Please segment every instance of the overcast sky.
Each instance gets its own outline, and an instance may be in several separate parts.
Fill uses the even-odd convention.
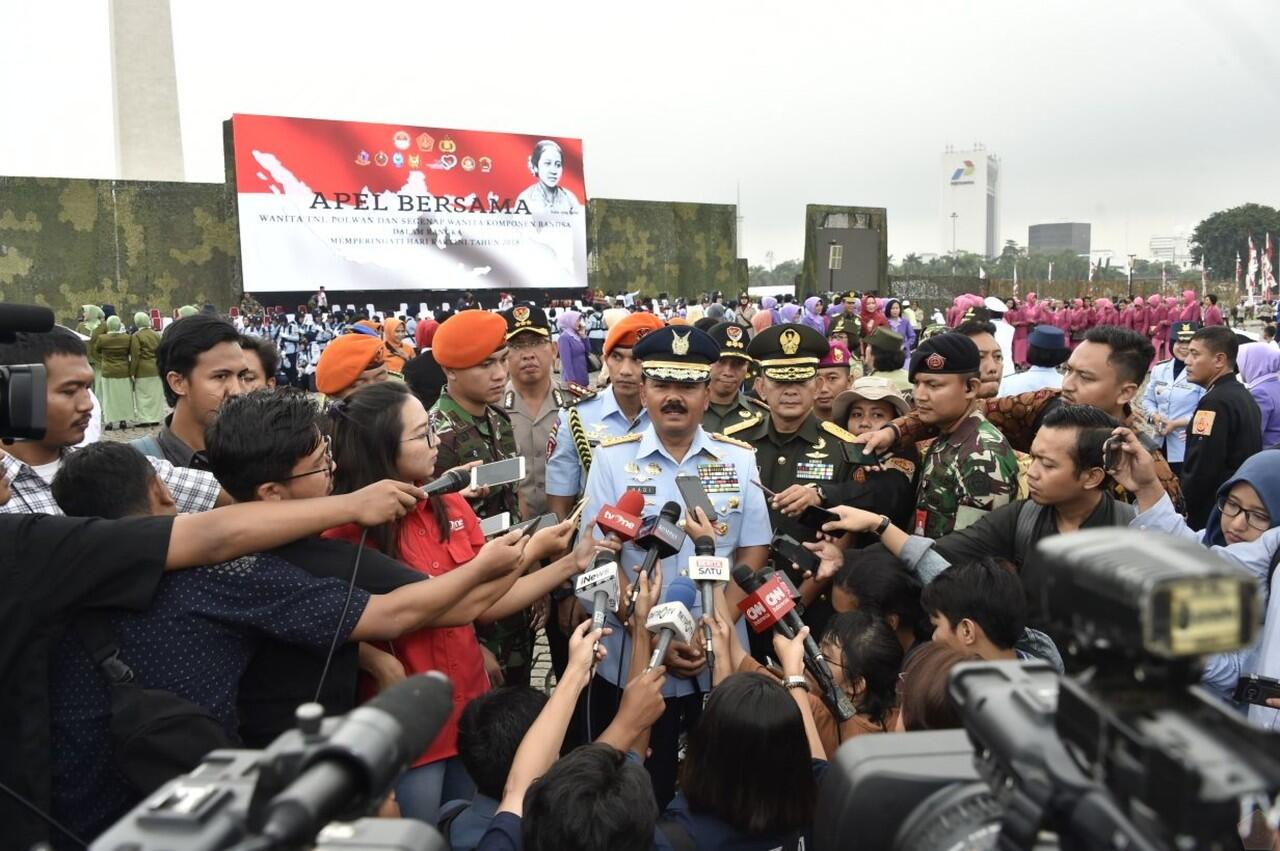
[[[887,206],[891,254],[940,251],[940,155],[947,143],[963,148],[978,140],[1002,159],[1001,239],[1027,240],[1027,224],[1045,221],[1091,221],[1094,247],[1146,255],[1149,237],[1188,230],[1208,212],[1250,201],[1277,205],[1280,192],[1280,4],[1266,0],[1107,0],[939,2],[653,2],[638,4],[560,0],[552,3],[312,2],[173,0],[173,23],[186,176],[191,181],[222,181],[221,122],[234,111],[582,137],[589,196],[733,203],[740,189],[743,229],[740,249],[753,263],[801,256],[806,202]],[[3,0],[0,10],[0,91],[3,95],[0,174],[93,177],[115,176],[106,0],[37,3]]]

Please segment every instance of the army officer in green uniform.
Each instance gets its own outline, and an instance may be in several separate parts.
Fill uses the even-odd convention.
[[[446,385],[430,413],[432,427],[439,439],[438,469],[448,469],[474,461],[489,463],[519,454],[511,421],[499,403],[508,382],[507,321],[498,314],[480,310],[465,310],[451,316],[436,331],[431,352],[445,373]],[[476,630],[483,647],[497,660],[485,659],[491,682],[528,685],[533,643],[529,612],[522,612]],[[508,511],[513,523],[521,519],[516,483],[489,488],[488,492],[469,501],[481,520]]]
[[[852,434],[836,423],[821,421],[814,411],[818,363],[828,354],[828,342],[820,332],[807,326],[788,324],[766,328],[749,343],[748,352],[759,364],[760,374],[756,387],[769,407],[769,416],[749,428],[730,428],[726,432],[753,445],[761,483],[772,495],[769,500],[770,517],[775,533],[785,533],[800,541],[813,541],[817,533],[795,520],[806,507],[837,503],[844,485],[853,480],[857,453]],[[806,621],[819,635],[830,605],[820,598],[806,615]],[[775,568],[790,569],[790,563],[774,562]]]
[[[709,329],[708,333],[720,349],[719,359],[711,365],[710,382],[710,404],[702,419],[702,428],[709,433],[726,433],[729,428],[745,428],[763,421],[768,415],[768,406],[743,392],[743,385],[754,361],[747,353],[748,333],[746,328],[733,322],[723,322]]]

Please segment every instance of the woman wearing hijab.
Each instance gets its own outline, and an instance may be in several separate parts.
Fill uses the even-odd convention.
[[[778,310],[776,297],[764,296],[761,300],[760,309],[752,316],[750,321],[754,332],[758,334],[763,330],[775,324],[781,324],[781,319]]]
[[[1140,504],[1149,506],[1130,522],[1131,528],[1150,529],[1175,535],[1190,540],[1197,540],[1206,546],[1225,546],[1256,541],[1267,531],[1280,523],[1280,450],[1268,449],[1250,456],[1218,490],[1215,504],[1208,515],[1206,527],[1201,532],[1191,529],[1163,492],[1152,505],[1140,494]],[[1230,699],[1241,674],[1257,670],[1257,644],[1228,653],[1207,657],[1201,683],[1225,699]],[[1121,475],[1118,480],[1122,486],[1136,485],[1132,492],[1137,492],[1136,482]],[[1145,465],[1140,459],[1133,467],[1138,468]],[[1149,466],[1150,458],[1148,453],[1144,462]]]
[[[406,362],[413,359],[416,353],[405,341],[407,333],[403,322],[396,317],[388,317],[382,325],[382,335],[386,349],[385,362],[387,370],[402,376]]]
[[[1096,326],[1115,326],[1119,325],[1119,313],[1115,308],[1113,303],[1109,298],[1101,297],[1095,300],[1096,310]]]
[[[1089,327],[1089,309],[1085,306],[1083,298],[1074,298],[1069,312],[1070,320],[1070,345],[1073,350],[1083,339],[1085,333]]]
[[[799,322],[813,328],[826,338],[827,332],[827,319],[822,311],[821,298],[817,296],[811,296],[804,301],[804,310]]]
[[[147,313],[139,312],[133,316],[137,330],[130,336],[129,365],[133,386],[134,407],[138,421],[141,425],[156,425],[163,421],[166,414],[166,408],[162,385],[156,362],[156,352],[160,343],[160,335],[152,328]]]
[[[124,329],[121,318],[113,315],[107,319],[105,325],[97,328],[90,344],[90,349],[100,368],[99,394],[103,412],[103,422],[106,429],[127,427],[128,422],[134,418],[134,403],[130,361],[132,338]]]
[[[1237,359],[1237,368],[1239,375],[1256,402],[1261,413],[1262,433],[1262,446],[1269,447],[1280,444],[1280,378],[1277,374],[1280,369],[1280,352],[1264,343],[1248,343],[1239,348]]]
[[[1170,325],[1169,308],[1163,301],[1159,294],[1153,294],[1148,299],[1147,322],[1148,326],[1147,333],[1155,349],[1155,357],[1157,361],[1164,359],[1167,352],[1167,341]]]
[[[1179,319],[1185,322],[1201,323],[1201,310],[1195,292],[1191,290],[1184,290],[1181,295],[1182,297],[1182,304]]]
[[[561,332],[558,339],[558,348],[561,367],[561,377],[564,382],[582,387],[589,387],[589,367],[587,353],[587,345],[584,335],[585,326],[578,311],[568,310],[556,318]]]
[[[432,341],[437,328],[439,327],[439,322],[434,318],[427,318],[419,321],[415,330],[415,340],[417,344],[417,349],[419,353],[429,350],[432,345]]]
[[[907,318],[903,316],[901,303],[896,299],[889,299],[886,305],[885,313],[888,327],[896,333],[903,337],[903,348],[908,357],[915,346],[916,340],[916,334],[915,330]]]
[[[1198,328],[1195,324],[1178,322],[1171,330],[1171,348],[1174,356],[1157,364],[1152,368],[1144,395],[1144,405],[1153,426],[1157,443],[1175,474],[1180,472],[1186,449],[1186,429],[1206,389],[1191,382],[1185,370],[1185,359],[1189,350],[1190,339]]]
[[[878,327],[887,327],[889,323],[878,298],[872,295],[866,295],[863,300],[863,304],[859,319],[861,331],[861,337],[865,342]]]
[[[800,307],[791,301],[779,308],[779,314],[782,322],[778,324],[788,324],[797,322],[797,317],[800,312]]]

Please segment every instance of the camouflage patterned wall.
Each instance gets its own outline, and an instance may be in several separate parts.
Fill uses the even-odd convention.
[[[75,325],[83,303],[113,304],[124,317],[154,307],[167,314],[179,305],[211,303],[223,310],[239,301],[241,288],[234,197],[222,184],[179,183],[0,177],[0,300],[51,306],[60,322]]]
[[[818,294],[827,291],[827,247],[818,245],[818,231],[824,228],[870,229],[878,234],[878,265],[875,282],[858,282],[851,286],[858,290],[874,289],[883,293],[888,285],[887,210],[882,208],[811,204],[806,206],[805,249],[798,295]]]
[[[587,214],[588,269],[591,286],[609,293],[639,291],[652,296],[661,293],[691,297],[716,289],[731,295],[743,287],[736,249],[736,207],[732,205],[640,201],[596,198],[589,200]]]

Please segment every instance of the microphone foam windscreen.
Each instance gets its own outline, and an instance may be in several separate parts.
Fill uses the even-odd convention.
[[[627,489],[618,501],[616,506],[618,510],[634,517],[638,517],[644,512],[644,496],[638,491]]]
[[[53,312],[49,308],[35,305],[17,304],[0,304],[0,335],[9,335],[19,332],[41,333],[51,331],[54,325],[55,319]]]
[[[403,740],[407,753],[420,754],[427,748],[439,733],[452,709],[452,685],[442,673],[434,672],[413,675],[381,692],[364,705],[369,708],[382,710],[397,720],[404,731]]]
[[[681,514],[681,507],[676,501],[669,501],[665,503],[660,511],[660,516],[671,522],[676,522],[679,518]]]
[[[749,593],[753,591],[762,583],[759,576],[748,566],[743,564],[739,564],[732,569],[731,574],[734,581],[742,590]]]
[[[688,608],[692,608],[698,596],[697,590],[694,584],[688,577],[680,576],[671,582],[666,591],[666,602],[681,602]]]

